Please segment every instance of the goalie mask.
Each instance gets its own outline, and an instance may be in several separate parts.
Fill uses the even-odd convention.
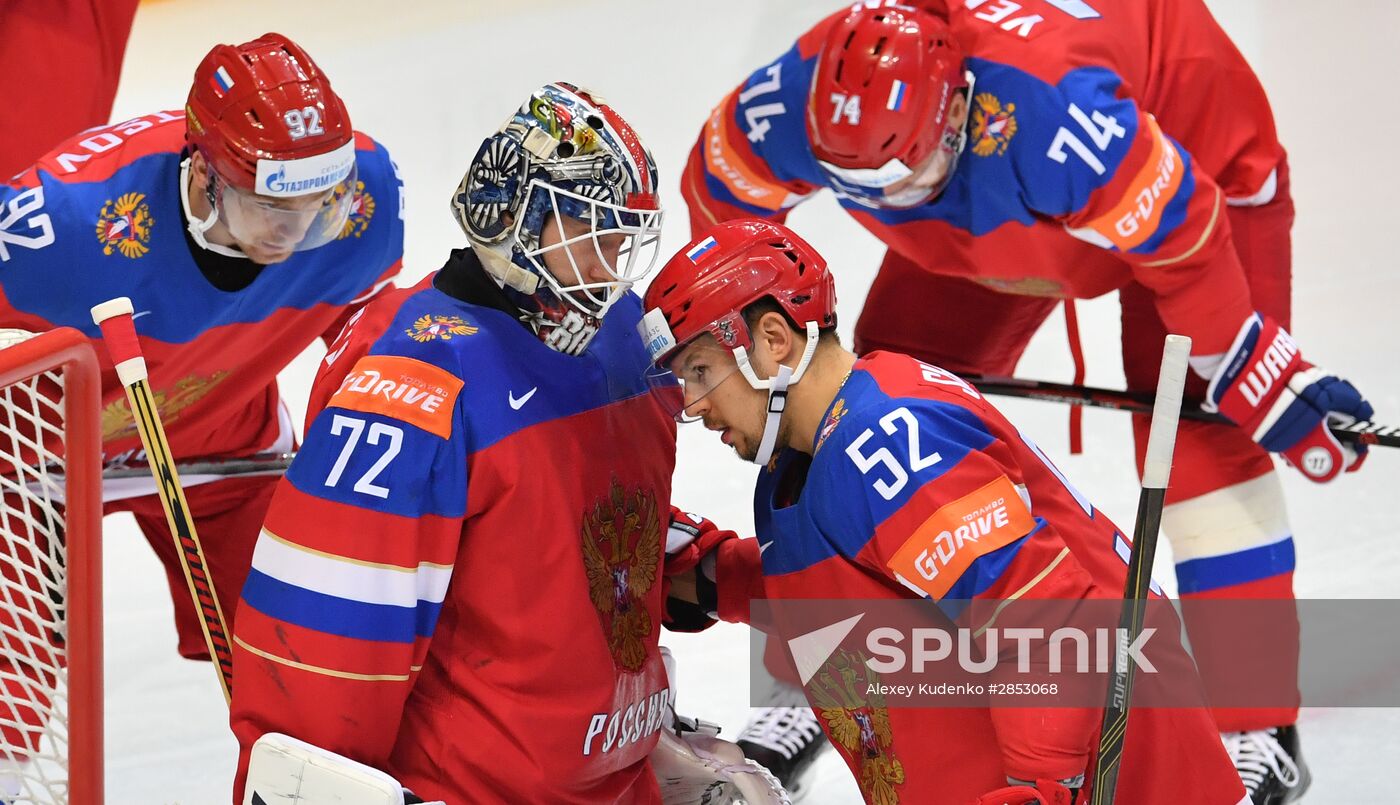
[[[656,188],[657,174],[654,161],[630,126],[609,106],[586,90],[559,81],[539,88],[497,132],[483,142],[452,200],[453,211],[486,269],[522,312],[524,319],[548,346],[567,354],[582,354],[609,308],[656,264],[662,219]]]

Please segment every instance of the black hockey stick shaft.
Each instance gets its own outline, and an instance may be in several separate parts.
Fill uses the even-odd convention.
[[[1128,723],[1135,666],[1128,656],[1128,649],[1141,633],[1152,579],[1152,571],[1165,495],[1169,480],[1191,341],[1185,336],[1168,335],[1165,344],[1144,464],[1142,482],[1117,637],[1116,661],[1108,684],[1092,792],[1092,805],[1111,805],[1114,799]]]
[[[295,456],[295,452],[280,453],[263,453],[237,458],[192,458],[175,462],[175,469],[181,476],[214,475],[225,477],[240,477],[284,474]],[[102,474],[104,480],[149,476],[151,470],[148,462],[126,462],[104,468]]]
[[[993,395],[1026,398],[1084,406],[1114,409],[1146,414],[1152,411],[1153,395],[1143,392],[1134,392],[1024,379],[971,375],[962,376],[982,392]],[[1334,426],[1329,429],[1340,442],[1400,448],[1400,426],[1391,426],[1371,421],[1358,421],[1346,426]],[[1183,404],[1181,419],[1230,424],[1223,416],[1201,410],[1199,403],[1189,402]]]

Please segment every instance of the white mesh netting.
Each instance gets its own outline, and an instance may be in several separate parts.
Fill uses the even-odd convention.
[[[61,373],[55,370],[0,388],[0,803],[69,803],[67,660],[68,629],[64,603],[68,593],[64,549],[64,441]],[[11,331],[0,331],[0,350],[24,338]]]

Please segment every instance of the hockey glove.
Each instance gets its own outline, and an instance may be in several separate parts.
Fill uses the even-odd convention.
[[[667,627],[674,631],[701,631],[719,620],[746,621],[753,584],[761,584],[761,570],[756,543],[752,540],[742,540],[734,531],[722,531],[708,519],[673,508],[667,536],[666,555],[663,570],[663,594],[667,610]],[[725,585],[717,582],[721,576],[726,577]]]
[[[707,722],[681,718],[668,713],[675,719],[672,726],[661,730],[659,740],[650,757],[652,768],[662,792],[664,805],[698,805],[733,801],[737,798],[751,805],[791,805],[790,799],[779,781],[766,769],[755,761],[747,759],[736,744],[718,737],[718,727]]]
[[[1268,451],[1278,453],[1311,480],[1321,483],[1332,480],[1343,471],[1356,471],[1365,459],[1366,446],[1342,445],[1329,431],[1328,424],[1343,425],[1372,418],[1373,408],[1348,381],[1326,372],[1303,359],[1293,338],[1273,320],[1256,314],[1246,320],[1230,351],[1225,354],[1209,383],[1203,410],[1218,412],[1250,433],[1253,439]]]
[[[790,798],[778,780],[763,766],[745,757],[739,745],[718,737],[719,727],[708,722],[677,716],[674,709],[676,694],[676,662],[664,645],[660,650],[667,677],[670,694],[666,706],[665,725],[659,732],[658,742],[650,756],[650,764],[661,791],[663,805],[704,805],[739,800],[750,805],[792,805]]]
[[[1034,786],[1023,783],[996,790],[983,795],[972,805],[1075,805],[1080,789],[1077,784],[1072,788],[1059,781],[1049,780],[1038,780]],[[1083,782],[1081,778],[1072,782],[1079,783]]]

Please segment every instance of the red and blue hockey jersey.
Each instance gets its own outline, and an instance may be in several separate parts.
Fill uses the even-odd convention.
[[[1263,89],[1237,49],[1198,0],[1132,0],[1128,2],[1017,0],[922,0],[919,4],[947,16],[976,82],[969,101],[968,141],[951,182],[939,198],[916,208],[875,210],[838,198],[848,212],[891,249],[932,273],[966,277],[1003,292],[1071,298],[1094,298],[1135,280],[1152,290],[1168,330],[1193,336],[1196,354],[1224,353],[1252,307],[1225,213],[1226,204],[1258,205],[1273,199],[1283,155]],[[781,57],[757,70],[714,109],[691,155],[681,183],[696,233],[721,220],[755,216],[782,219],[790,209],[830,183],[813,155],[805,122],[813,71],[826,31],[846,10],[820,22]]]
[[[401,181],[385,149],[365,135],[356,133],[358,181],[351,214],[337,240],[262,269],[251,283],[235,291],[220,290],[201,271],[187,237],[180,188],[185,121],[181,112],[162,112],[81,133],[0,188],[0,326],[40,331],[59,326],[75,327],[96,341],[101,337],[89,314],[89,307],[117,296],[130,296],[152,386],[175,457],[251,453],[291,436],[287,422],[279,424],[276,374],[318,337],[334,338],[350,308],[389,284],[402,265]],[[132,415],[104,348],[95,343],[103,373],[103,436],[108,458],[141,447]]]
[[[554,352],[523,325],[501,295],[469,250],[461,252],[430,279],[371,304],[333,348],[312,400],[325,400],[271,505],[236,616],[232,725],[243,749],[239,793],[250,745],[264,732],[281,731],[388,772],[423,798],[459,803],[655,803],[660,796],[647,761],[665,710],[668,683],[656,644],[663,615],[661,573],[675,445],[675,423],[645,387],[646,354],[635,334],[641,302],[630,294],[613,307],[583,356]]]
[[[1001,616],[1004,602],[1038,600],[1064,602],[1119,598],[1125,581],[1127,543],[1111,521],[1078,493],[1049,461],[970,385],[938,368],[896,353],[874,352],[858,361],[824,417],[812,456],[789,450],[759,476],[755,513],[766,596],[771,599],[931,599],[950,620],[980,631]],[[868,802],[965,805],[1008,779],[1068,779],[1087,771],[1098,730],[1098,710],[1056,703],[1009,706],[961,707],[884,706],[878,694],[856,702],[845,692],[822,699],[819,674],[806,688],[824,728],[850,767]],[[1209,712],[1203,709],[1175,708],[1133,712],[1118,791],[1120,801],[1139,803],[1195,802],[1236,805],[1244,789],[1219,744]],[[843,670],[850,691],[870,693],[877,681],[858,662]],[[1191,674],[1183,653],[1170,647],[1163,655]]]

